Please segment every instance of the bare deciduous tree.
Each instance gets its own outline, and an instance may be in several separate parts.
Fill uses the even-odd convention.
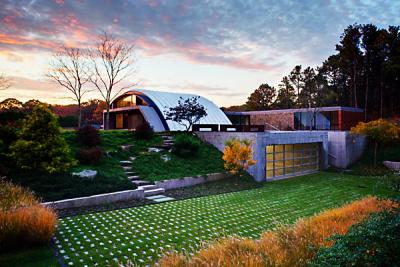
[[[106,116],[104,126],[105,130],[109,128],[109,112],[111,103],[125,90],[133,85],[124,86],[122,82],[128,79],[134,73],[134,65],[133,52],[134,46],[105,33],[99,36],[99,41],[95,49],[91,51],[90,56],[94,73],[90,80],[100,93],[106,104]]]
[[[11,80],[3,74],[0,74],[0,90],[3,90],[8,89],[11,85]]]
[[[78,107],[78,127],[81,127],[81,119],[82,115],[81,106],[83,96],[90,91],[83,86],[89,81],[91,75],[89,69],[89,65],[87,61],[86,55],[84,51],[78,48],[74,48],[64,47],[63,50],[54,54],[53,59],[50,64],[51,67],[50,70],[46,76],[54,80],[60,85],[68,90],[74,95],[73,99],[77,101]]]

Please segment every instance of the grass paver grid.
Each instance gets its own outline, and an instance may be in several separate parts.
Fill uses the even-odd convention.
[[[236,235],[253,238],[258,238],[261,232],[275,228],[279,223],[292,223],[299,218],[312,215],[324,209],[333,207],[374,192],[374,181],[370,178],[359,178],[329,173],[323,173],[267,184],[261,188],[250,190],[159,204],[65,218],[60,220],[55,240],[56,245],[65,263],[71,266],[103,266],[118,260],[123,262],[129,259],[139,265],[144,265],[154,262],[166,251],[175,251],[191,253],[198,249],[203,241],[207,241],[227,235]]]

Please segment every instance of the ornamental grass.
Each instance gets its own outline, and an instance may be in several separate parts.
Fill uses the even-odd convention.
[[[49,242],[55,231],[57,222],[57,217],[55,212],[49,208],[42,206],[37,198],[30,191],[6,181],[0,180],[0,249],[7,250],[22,247],[45,244],[45,243]]]
[[[246,266],[250,267],[261,266],[306,266],[314,257],[321,246],[331,246],[333,241],[328,238],[336,234],[346,234],[350,226],[360,222],[367,218],[371,213],[389,210],[399,206],[398,203],[390,200],[383,200],[370,196],[338,208],[327,210],[317,215],[304,219],[298,220],[296,224],[292,226],[282,226],[274,231],[268,231],[262,234],[259,240],[236,237],[229,237],[207,245],[191,257],[183,254],[172,253],[164,256],[157,264],[159,266],[174,266],[178,267],[189,266]]]

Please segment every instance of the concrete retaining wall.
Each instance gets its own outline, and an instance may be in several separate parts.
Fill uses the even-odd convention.
[[[62,209],[75,208],[87,206],[93,206],[112,203],[122,201],[128,201],[134,199],[144,199],[144,190],[138,189],[133,190],[128,190],[116,192],[109,193],[77,198],[61,200],[52,202],[48,202],[42,203],[42,205],[51,207],[55,209]]]
[[[285,144],[308,143],[320,143],[320,154],[321,164],[320,168],[324,169],[328,167],[328,133],[325,131],[269,131],[267,132],[196,132],[196,135],[205,142],[209,143],[213,145],[222,152],[224,149],[226,140],[233,137],[240,139],[247,139],[252,141],[253,159],[256,160],[256,164],[250,167],[248,171],[250,175],[252,175],[256,181],[265,181],[266,179],[265,175],[266,161],[266,146],[273,144]]]
[[[172,189],[191,186],[204,183],[215,181],[223,179],[230,177],[230,173],[212,173],[214,174],[210,174],[202,176],[201,175],[192,177],[186,177],[178,179],[174,179],[159,181],[155,182],[155,183],[158,187],[163,188],[167,190]]]
[[[367,142],[366,137],[361,135],[354,135],[347,131],[333,131],[328,133],[329,149],[328,147],[329,155],[329,164],[334,167],[344,169],[350,165],[356,162],[362,155],[365,149]]]

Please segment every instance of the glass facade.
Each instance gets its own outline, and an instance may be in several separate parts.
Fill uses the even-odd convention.
[[[115,106],[112,108],[120,108],[133,106],[140,105],[147,105],[147,103],[140,98],[134,95],[128,95],[128,96],[121,98],[115,101],[113,105]]]
[[[300,174],[304,172],[315,171],[319,169],[319,147],[318,143],[307,143],[305,144],[292,144],[274,145],[270,145],[266,146],[266,178],[277,178],[281,177],[294,176]]]

